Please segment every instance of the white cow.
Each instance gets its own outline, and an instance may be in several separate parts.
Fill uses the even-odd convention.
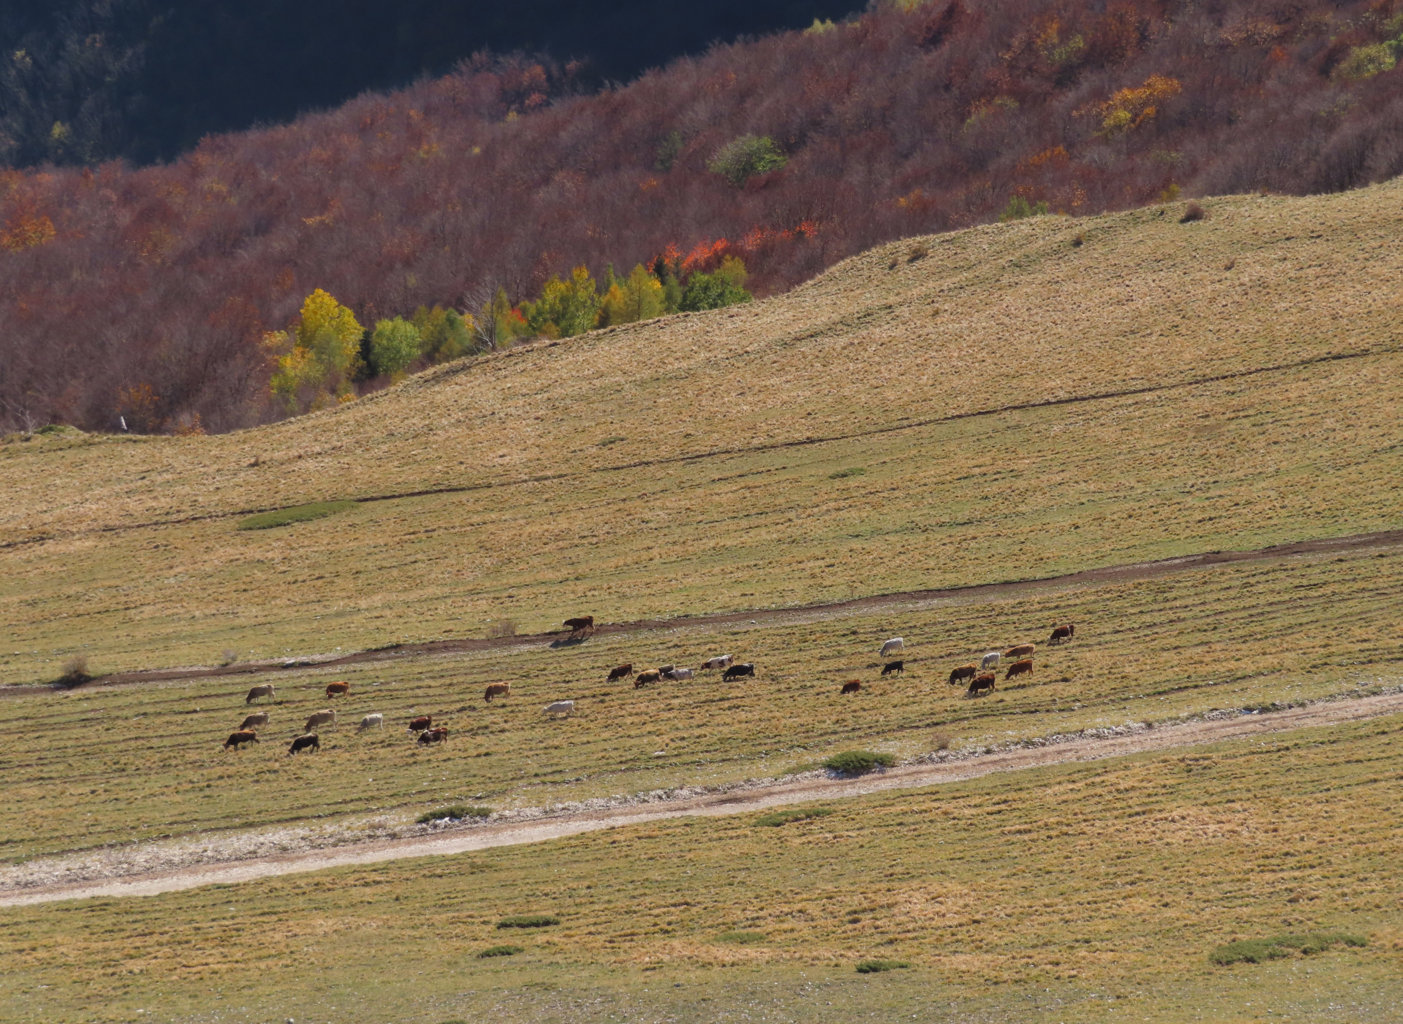
[[[675,667],[664,673],[665,677],[674,681],[680,681],[689,680],[694,677],[694,673],[692,669],[686,668]]]
[[[986,671],[997,667],[1001,660],[1001,653],[997,651],[990,651],[983,655],[980,664],[980,671]]]
[[[706,670],[724,669],[732,664],[733,659],[731,655],[723,655],[710,658],[702,664],[701,669]]]
[[[332,709],[324,709],[313,714],[309,717],[303,730],[304,734],[310,734],[314,728],[324,725],[336,726],[337,718],[337,712]]]
[[[363,731],[370,728],[383,728],[384,723],[383,718],[383,714],[380,713],[366,714],[362,719],[358,727],[358,731]]]
[[[551,703],[545,707],[544,713],[554,716],[559,714],[572,715],[575,708],[575,700],[562,700]]]
[[[880,656],[885,657],[891,654],[902,651],[904,647],[904,640],[900,637],[894,637],[883,643],[880,649]]]

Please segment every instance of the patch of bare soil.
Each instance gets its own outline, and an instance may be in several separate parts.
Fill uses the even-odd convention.
[[[328,828],[296,827],[197,838],[42,859],[0,869],[0,907],[88,898],[148,895],[320,869],[540,842],[586,832],[685,816],[718,816],[752,812],[783,805],[852,797],[896,789],[944,785],[989,774],[1188,747],[1287,730],[1334,725],[1403,712],[1403,686],[1384,691],[1271,710],[1223,710],[1196,719],[1156,725],[1140,724],[1048,737],[1004,747],[935,752],[892,769],[856,778],[841,778],[820,771],[776,780],[755,780],[716,789],[685,789],[500,814],[481,824],[398,825],[387,816]]]

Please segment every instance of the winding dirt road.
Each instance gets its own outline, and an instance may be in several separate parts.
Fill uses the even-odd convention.
[[[990,774],[1190,747],[1281,731],[1332,725],[1403,713],[1403,688],[1370,696],[1329,700],[1273,712],[1239,713],[1152,728],[1106,730],[964,755],[935,754],[924,760],[859,778],[834,778],[821,773],[741,785],[717,792],[584,811],[544,812],[538,818],[467,826],[409,838],[384,839],[231,860],[221,857],[218,838],[205,843],[202,863],[150,867],[153,858],[139,859],[144,869],[105,872],[102,878],[78,878],[79,871],[62,867],[63,858],[54,858],[54,871],[45,878],[42,861],[19,866],[30,871],[28,884],[14,884],[14,868],[0,874],[0,907],[90,898],[153,895],[213,884],[226,884],[340,866],[369,864],[404,858],[448,855],[496,847],[533,843],[599,830],[686,816],[724,816],[819,800],[835,800],[898,789],[938,786]]]

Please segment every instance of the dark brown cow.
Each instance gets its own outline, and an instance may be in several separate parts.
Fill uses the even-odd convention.
[[[438,727],[421,732],[417,742],[421,745],[429,745],[437,743],[446,743],[448,732],[449,730],[445,727]]]
[[[659,682],[662,677],[661,672],[657,669],[652,669],[638,673],[634,680],[634,687],[638,688],[648,684]]]
[[[745,676],[755,677],[755,667],[753,663],[733,664],[723,672],[723,681],[728,681]]]
[[[485,690],[484,700],[490,703],[495,697],[505,697],[510,695],[510,683],[494,683],[488,685]]]
[[[564,620],[563,625],[570,629],[572,634],[577,635],[593,629],[594,621],[592,615],[574,617]]]
[[[1031,643],[1026,643],[1011,648],[1005,651],[1003,657],[1006,659],[1016,659],[1028,657],[1035,653],[1035,645]]]
[[[955,685],[960,682],[967,679],[972,679],[978,672],[978,666],[972,663],[955,668],[951,672],[948,679],[948,685]]]
[[[904,660],[897,660],[886,663],[881,670],[881,675],[884,676],[895,673],[899,673],[904,674]]]
[[[996,674],[992,672],[977,674],[969,684],[967,692],[968,696],[975,696],[986,690],[991,691],[995,690]]]
[[[293,740],[288,752],[289,756],[296,754],[303,750],[310,749],[315,751],[319,751],[319,736],[316,734],[306,734],[297,737]]]
[[[328,698],[338,695],[347,695],[350,686],[349,682],[343,681],[331,682],[326,686],[325,693]]]
[[[254,730],[240,730],[232,733],[224,743],[224,749],[228,750],[231,746],[237,751],[243,743],[258,743],[259,741]]]
[[[430,728],[432,721],[432,715],[424,715],[413,718],[410,722],[408,728],[412,732],[421,732]]]
[[[1008,668],[1005,677],[1006,681],[1016,676],[1024,674],[1030,674],[1033,670],[1033,660],[1029,658],[1014,662]]]
[[[851,680],[844,683],[841,689],[841,694],[858,693],[861,689],[861,684],[860,680]]]
[[[614,667],[609,673],[607,681],[611,682],[631,676],[633,673],[633,667],[632,662]]]
[[[1048,641],[1049,645],[1061,643],[1072,638],[1074,634],[1074,624],[1067,624],[1056,627],[1053,631]]]

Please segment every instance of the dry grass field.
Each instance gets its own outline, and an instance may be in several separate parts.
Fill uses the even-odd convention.
[[[858,747],[906,759],[1077,732],[1371,693],[1403,684],[1403,544],[1381,543],[1132,578],[1045,585],[824,611],[803,606],[922,589],[1041,579],[1094,567],[1403,528],[1403,441],[1397,413],[1403,369],[1403,181],[1341,196],[1206,199],[1209,219],[1183,224],[1175,206],[1076,220],[1047,217],[893,245],[844,263],[793,293],[755,304],[532,345],[436,370],[332,411],[223,437],[96,437],[61,431],[0,440],[0,685],[52,681],[77,657],[94,673],[313,657],[415,641],[541,633],[582,612],[606,623],[780,607],[783,617],[606,632],[574,646],[531,641],[371,662],[55,691],[14,687],[0,699],[0,880],[48,858],[305,828],[380,835],[448,804],[508,810],[785,775]],[[144,898],[0,909],[0,1017],[8,1021],[459,1021],[1238,1020],[1395,1021],[1403,1016],[1397,805],[1400,715],[1367,722],[1093,764],[1065,765],[826,805],[824,815],[770,827],[751,816],[670,822],[485,853],[322,872]],[[724,685],[714,673],[642,690],[604,678],[615,663],[695,665],[719,652],[757,663],[757,678]],[[970,700],[945,677],[985,650],[1037,642],[1034,673]],[[1267,963],[1214,966],[1208,955],[1225,943],[1309,932],[1364,939]],[[352,684],[320,753],[289,758],[286,746],[339,678]],[[260,744],[221,749],[256,682],[277,685]],[[252,513],[338,499],[355,501],[323,518],[259,531],[238,528]],[[446,746],[418,748],[404,723],[425,712],[452,729]],[[879,643],[905,636],[905,674],[880,678]],[[498,929],[505,916],[556,914],[543,929]],[[564,697],[578,702],[574,716],[550,720],[542,707]],[[1076,622],[1072,644],[1045,646],[1052,626]],[[354,730],[368,712],[385,714],[385,730]],[[510,682],[510,698],[484,702],[491,682]],[[910,966],[859,975],[867,958]]]

